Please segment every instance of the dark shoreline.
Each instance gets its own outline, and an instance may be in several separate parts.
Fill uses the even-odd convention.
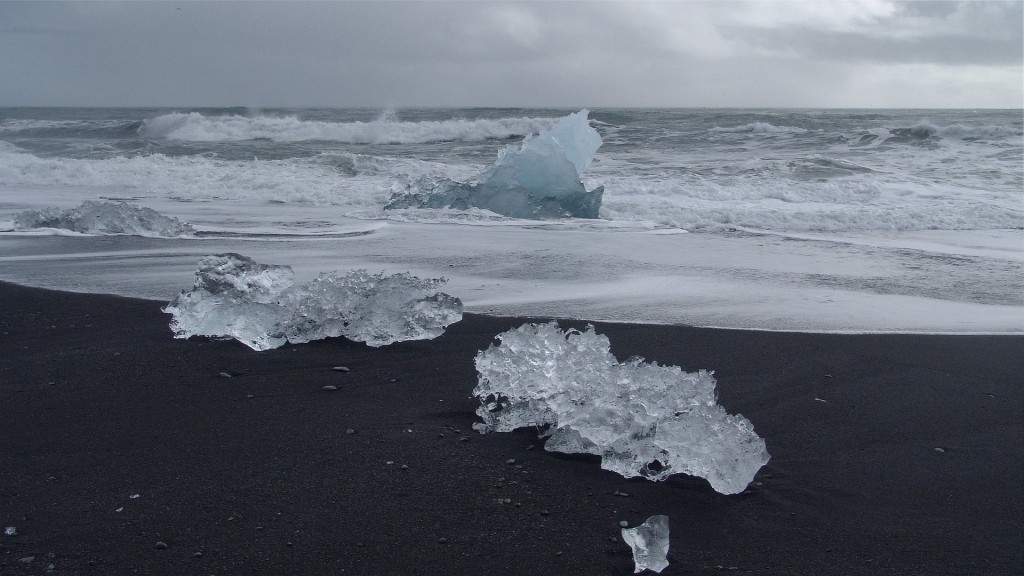
[[[1024,336],[825,335],[596,323],[621,360],[633,354],[689,370],[715,369],[722,405],[749,418],[773,455],[746,494],[719,496],[703,480],[677,476],[664,483],[625,479],[600,469],[595,458],[545,453],[531,431],[481,436],[469,429],[475,418],[473,357],[499,333],[526,320],[469,315],[434,341],[404,343],[376,349],[338,339],[256,353],[235,342],[173,339],[159,302],[28,288],[0,282],[0,527],[15,526],[17,537],[0,536],[0,574],[39,574],[53,563],[53,574],[476,574],[481,575],[632,574],[632,559],[618,535],[619,519],[634,525],[654,514],[668,514],[672,533],[669,574],[707,574],[733,570],[750,574],[1021,574],[1024,563]]]

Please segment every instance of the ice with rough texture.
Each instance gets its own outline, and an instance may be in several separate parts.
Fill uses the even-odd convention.
[[[741,415],[730,415],[717,403],[714,377],[705,370],[689,374],[674,366],[663,366],[634,357],[620,364],[610,352],[609,338],[596,333],[591,325],[585,332],[570,329],[564,333],[555,322],[544,324],[526,324],[496,336],[501,341],[476,355],[478,382],[473,394],[482,402],[476,413],[484,420],[473,427],[481,432],[508,431],[527,426],[537,426],[548,439],[545,448],[550,451],[601,455],[602,467],[627,477],[642,476],[652,480],[665,480],[670,474],[683,473],[706,478],[714,489],[727,495],[742,492],[769,458],[763,440],[754,432],[752,424]]]
[[[87,234],[118,234],[159,237],[176,237],[193,235],[195,231],[190,224],[181,222],[177,218],[165,216],[151,209],[124,202],[86,201],[77,207],[64,210],[56,208],[24,211],[14,215],[13,219],[16,229],[60,228]]]
[[[633,528],[621,528],[621,534],[623,539],[632,549],[635,566],[634,573],[639,573],[646,569],[659,573],[670,564],[667,560],[669,546],[669,530],[668,515],[656,515],[650,517],[642,524]]]
[[[301,286],[293,286],[293,271],[287,266],[261,264],[239,254],[221,254],[202,258],[199,262],[193,288],[182,292],[163,309],[173,315],[170,326],[177,337],[203,336],[233,338],[256,350],[276,348],[287,342],[301,343],[324,338],[341,336],[376,347],[407,340],[430,339],[439,336],[449,324],[462,320],[462,304],[459,299],[438,291],[445,279],[421,279],[406,273],[392,275],[356,270],[343,274],[327,273]]]
[[[410,184],[407,189],[394,194],[385,208],[448,208],[464,210],[474,207],[517,218],[537,219],[571,217],[598,218],[604,187],[588,191],[580,181],[580,174],[589,166],[602,142],[600,135],[588,124],[588,110],[584,109],[561,119],[550,128],[524,140],[519,147],[509,146],[501,151],[496,162],[482,173],[475,184],[462,183],[445,178],[421,178]]]

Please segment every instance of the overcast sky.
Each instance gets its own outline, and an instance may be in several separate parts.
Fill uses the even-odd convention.
[[[1021,108],[1024,95],[1022,2],[768,1],[643,3],[611,2],[67,2],[0,2],[0,106],[30,105],[169,106],[441,106],[878,107]]]

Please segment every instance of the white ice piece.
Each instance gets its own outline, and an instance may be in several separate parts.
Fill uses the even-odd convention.
[[[8,536],[12,537],[17,535],[17,530],[15,526],[9,526],[5,528],[4,533],[7,537]]]
[[[667,555],[669,548],[669,530],[668,515],[655,515],[650,517],[642,524],[633,528],[621,528],[621,534],[623,539],[632,549],[635,566],[634,573],[639,573],[646,569],[659,573],[668,566]]]
[[[59,228],[87,234],[97,234],[110,235],[117,234],[158,237],[176,237],[193,235],[195,231],[190,224],[181,222],[177,218],[165,216],[151,209],[124,202],[85,201],[78,207],[64,210],[53,208],[26,211],[15,214],[13,220],[16,229]]]
[[[450,208],[463,210],[474,207],[517,218],[559,218],[564,217],[597,218],[603,194],[603,186],[588,192],[580,181],[580,174],[589,166],[602,142],[601,137],[588,121],[589,110],[584,109],[562,118],[550,128],[524,140],[519,147],[511,145],[501,151],[496,162],[481,174],[476,184],[468,184],[444,178],[424,178],[411,183],[408,188],[393,195],[385,208]]]
[[[176,337],[185,338],[195,335],[234,338],[256,350],[276,348],[286,342],[301,343],[324,338],[341,336],[373,346],[381,346],[400,341],[436,338],[451,324],[462,319],[462,304],[459,299],[438,291],[445,279],[421,279],[406,273],[391,275],[371,274],[364,270],[355,270],[343,275],[335,273],[324,274],[301,286],[294,286],[291,267],[261,264],[245,256],[230,253],[204,257],[200,260],[193,288],[182,292],[163,309],[173,315],[170,325]]]
[[[640,476],[660,481],[677,472],[706,478],[714,489],[727,495],[742,492],[770,457],[751,423],[744,416],[728,414],[716,401],[715,382],[710,371],[687,373],[675,366],[663,366],[634,357],[620,364],[610,352],[610,341],[590,327],[585,331],[569,330],[564,332],[553,322],[545,324],[526,324],[496,336],[501,341],[476,355],[478,383],[473,393],[482,401],[477,413],[484,421],[473,426],[481,432],[506,431],[534,425],[547,437],[546,450],[567,453],[588,453],[602,456],[601,467],[628,477]]]

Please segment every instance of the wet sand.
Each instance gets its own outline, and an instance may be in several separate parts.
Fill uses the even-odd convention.
[[[533,431],[483,435],[474,432],[474,356],[499,333],[526,320],[468,315],[439,339],[375,348],[335,339],[257,353],[234,341],[173,340],[159,302],[0,285],[0,525],[16,527],[17,536],[0,536],[0,574],[44,573],[50,563],[54,574],[357,574],[592,575],[633,573],[631,553],[619,536],[619,520],[635,525],[653,514],[668,514],[672,533],[668,574],[1021,574],[1024,562],[1024,338],[988,336],[818,335],[596,323],[621,360],[633,354],[689,370],[715,369],[721,404],[751,420],[772,456],[745,494],[720,496],[703,480],[678,475],[663,483],[626,479],[600,469],[596,458],[547,453]]]

